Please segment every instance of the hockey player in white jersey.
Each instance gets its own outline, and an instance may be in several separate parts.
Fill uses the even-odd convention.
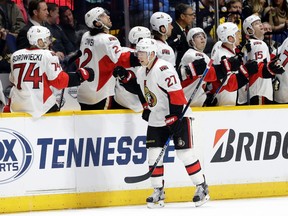
[[[188,98],[192,94],[208,64],[210,62],[210,58],[203,52],[206,46],[207,38],[206,34],[202,28],[196,27],[190,29],[188,33],[186,38],[188,43],[190,47],[185,53],[182,58],[180,63],[178,72],[185,95]],[[207,82],[212,82],[222,78],[225,74],[222,73],[221,67],[215,65],[211,66],[205,77],[201,86],[198,90],[191,103],[190,106],[203,106],[207,98],[206,90],[205,90]]]
[[[193,201],[197,207],[203,204],[209,199],[208,187],[200,164],[193,147],[191,118],[192,114],[191,108],[187,110],[182,120],[178,120],[187,102],[176,71],[171,63],[157,57],[157,43],[154,39],[144,38],[138,42],[136,47],[138,58],[142,66],[137,73],[137,81],[129,72],[120,76],[124,86],[130,82],[139,84],[147,102],[150,113],[148,117],[148,122],[146,146],[148,149],[148,165],[152,167],[155,162],[170,134],[174,134],[173,139],[177,155],[184,165],[188,174],[193,182],[196,186],[196,190]],[[151,184],[154,189],[154,193],[146,199],[149,208],[155,207],[155,205],[163,207],[165,197],[163,177],[164,173],[163,156],[151,176]]]
[[[225,22],[227,23],[220,24],[217,29],[217,34],[222,43],[215,51],[212,58],[214,60],[214,64],[218,65],[222,65],[222,68],[225,72],[226,76],[222,79],[212,83],[213,85],[213,90],[218,102],[217,105],[222,106],[232,106],[236,105],[237,101],[237,90],[247,83],[249,78],[249,74],[257,73],[258,67],[257,62],[252,60],[243,65],[236,55],[235,49],[237,45],[239,45],[240,32],[236,24],[229,22]]]
[[[288,89],[288,38],[286,38],[283,42],[281,46],[276,50],[274,50],[272,54],[272,58],[276,57],[279,58],[279,65],[280,63],[285,70],[285,72],[281,74],[276,74],[276,78],[278,79],[278,83],[279,81],[277,88],[275,85],[274,90],[274,101],[277,103],[283,104],[287,104],[288,102],[288,93],[287,95]]]
[[[260,17],[255,15],[251,15],[244,20],[243,25],[243,29],[246,35],[250,36],[246,45],[247,48],[243,50],[244,56],[243,60],[245,64],[248,60],[255,60],[259,63],[259,68],[258,72],[254,74],[249,77],[249,84],[239,89],[238,94],[239,92],[238,103],[241,104],[246,104],[257,105],[262,104],[269,103],[273,100],[273,96],[272,79],[276,73],[283,73],[282,68],[276,64],[277,60],[270,61],[270,56],[269,49],[267,45],[264,41],[264,28],[261,21]]]
[[[145,107],[146,105],[145,100],[142,96],[139,100],[139,96],[128,91],[122,86],[120,81],[119,80],[116,75],[115,97],[114,95],[114,97],[115,101],[122,106],[132,110],[136,112],[139,112],[143,110],[143,106]],[[135,52],[136,45],[139,40],[145,38],[151,38],[151,33],[149,29],[145,27],[141,26],[135,26],[130,30],[128,35],[128,39],[131,45],[130,48],[124,48],[123,46],[123,50],[132,51],[130,52]],[[127,69],[128,70],[135,75],[140,66],[136,66],[138,67],[132,67]],[[121,66],[117,66],[114,70],[116,74],[117,73],[126,69],[122,67]],[[142,102],[144,103],[142,106]]]
[[[123,51],[119,41],[115,36],[109,34],[109,30],[112,26],[112,23],[108,14],[102,7],[96,7],[85,13],[85,22],[89,29],[90,30],[83,34],[81,41],[80,49],[83,54],[80,58],[80,67],[90,67],[94,69],[95,73],[95,79],[89,83],[83,83],[78,89],[77,98],[82,110],[86,110],[109,109],[118,108],[117,104],[114,99],[115,89],[115,79],[113,76],[113,69],[117,66],[123,66],[124,68],[128,68],[140,65],[138,59],[131,52]]]
[[[175,67],[176,63],[176,59],[174,51],[168,44],[166,41],[167,39],[171,34],[173,28],[172,23],[172,19],[170,15],[166,13],[162,12],[156,12],[154,13],[153,13],[150,19],[150,26],[151,24],[153,38],[157,41],[157,54],[158,58],[163,59],[169,62]]]
[[[11,112],[26,112],[30,114],[34,117],[39,117],[48,112],[58,111],[58,107],[56,103],[56,97],[54,96],[50,87],[54,87],[58,89],[62,89],[68,87],[80,85],[84,80],[91,81],[94,79],[94,71],[90,68],[80,68],[76,70],[76,73],[67,73],[63,70],[55,53],[49,50],[49,47],[51,43],[51,36],[50,32],[46,27],[38,26],[33,26],[28,30],[27,35],[31,47],[28,49],[22,49],[14,52],[11,58],[11,67],[10,80],[13,84],[11,91],[11,104],[10,106]]]

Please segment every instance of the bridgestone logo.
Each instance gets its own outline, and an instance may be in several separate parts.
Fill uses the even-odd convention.
[[[248,132],[240,132],[236,133],[233,129],[220,129],[216,131],[213,148],[216,150],[210,163],[221,163],[231,161],[248,161],[269,160],[273,160],[279,157],[286,159],[288,159],[288,132],[284,135],[277,131],[257,132],[259,133],[255,134]]]

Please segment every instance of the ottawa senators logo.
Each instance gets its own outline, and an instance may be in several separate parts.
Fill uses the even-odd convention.
[[[151,92],[145,84],[144,88],[144,92],[145,96],[144,94],[146,100],[150,107],[154,107],[157,103],[157,99],[154,93]]]

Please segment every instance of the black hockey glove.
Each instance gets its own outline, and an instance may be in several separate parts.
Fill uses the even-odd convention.
[[[240,57],[238,56],[234,56],[227,59],[226,56],[222,56],[221,61],[221,65],[226,71],[226,73],[233,71],[238,71],[242,62]]]
[[[179,120],[178,116],[171,114],[173,115],[169,115],[165,116],[165,122],[168,128],[169,128],[170,134],[172,134],[176,136],[180,136],[181,134],[182,129],[181,125],[181,121]]]
[[[189,65],[191,66],[184,66],[185,68],[186,74],[192,78],[193,76],[197,76],[202,75],[205,70],[207,67],[207,63],[206,63],[204,58],[199,59],[195,60]]]
[[[113,71],[113,75],[116,79],[117,76],[120,80],[123,80],[129,76],[129,72],[124,68],[122,66],[119,66],[115,67]]]
[[[241,66],[240,69],[241,72],[247,77],[249,77],[250,74],[250,76],[257,73],[258,71],[258,64],[256,60],[249,60],[246,64]]]
[[[143,106],[142,119],[148,122],[151,111],[150,110],[147,103],[146,103],[141,106]]]
[[[196,71],[197,76],[198,75],[202,75],[207,67],[207,63],[206,63],[204,58],[199,59],[195,60],[193,62],[194,67]]]
[[[76,73],[78,73],[80,77],[80,82],[81,82],[88,80],[86,81],[91,82],[93,81],[95,76],[94,71],[93,69],[88,67],[83,67],[85,68],[78,68],[76,71]]]
[[[248,54],[251,50],[251,45],[250,40],[244,41],[246,40],[242,40],[242,41],[235,49],[235,51],[236,55],[242,58],[244,55],[244,53],[242,51],[245,46],[246,49]]]
[[[269,62],[268,61],[267,67],[269,72],[274,75],[275,74],[281,74],[285,72],[285,70],[282,65],[278,62],[279,58],[277,57],[273,59]]]
[[[118,77],[121,83],[125,83],[129,82],[130,79],[134,77],[135,77],[134,73],[130,71],[127,70],[121,66],[117,66],[114,70],[113,72],[113,76],[116,77]]]

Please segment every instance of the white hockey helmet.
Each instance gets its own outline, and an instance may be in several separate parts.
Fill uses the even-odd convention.
[[[187,43],[188,41],[189,46],[193,46],[191,45],[195,46],[194,42],[194,38],[193,37],[198,34],[201,33],[203,33],[205,38],[207,38],[207,36],[203,29],[199,27],[194,27],[196,28],[191,28],[188,32],[187,36],[186,37]],[[192,40],[192,44],[191,42]]]
[[[148,57],[151,54],[149,53],[155,52],[155,54],[157,53],[157,49],[156,40],[154,39],[148,38],[144,38],[142,39],[137,43],[136,47],[136,51],[147,52]]]
[[[172,19],[170,15],[166,13],[162,12],[156,12],[154,13],[153,13],[150,19],[150,24],[153,30],[158,32],[163,35],[166,35],[168,31],[168,24],[172,22]],[[165,32],[161,32],[161,27],[164,26],[165,30]]]
[[[151,33],[149,29],[145,27],[141,26],[136,26],[132,28],[129,33],[128,38],[130,43],[133,44],[137,44],[138,41],[143,38],[151,38]]]
[[[232,43],[228,41],[228,37],[230,36],[234,38],[235,41],[236,39],[236,34],[239,30],[237,25],[231,22],[227,22],[220,24],[217,28],[217,34],[220,40],[223,42]]]
[[[244,33],[251,36],[254,35],[255,31],[254,33],[254,29],[252,25],[255,21],[261,21],[260,17],[256,15],[254,15],[254,14],[250,16],[245,19],[243,23],[243,27]],[[249,33],[248,29],[251,29],[252,31],[252,33]]]
[[[88,11],[85,15],[85,22],[88,27],[94,29],[92,28],[97,28],[94,24],[94,22],[100,22],[102,25],[98,27],[100,28],[103,28],[103,24],[100,18],[100,16],[104,14],[105,13],[107,12],[101,7],[95,7]]]
[[[51,33],[50,33],[49,29],[43,26],[31,26],[27,33],[27,37],[30,45],[35,46],[36,46],[39,48],[44,49],[48,48],[52,41],[51,37]]]

